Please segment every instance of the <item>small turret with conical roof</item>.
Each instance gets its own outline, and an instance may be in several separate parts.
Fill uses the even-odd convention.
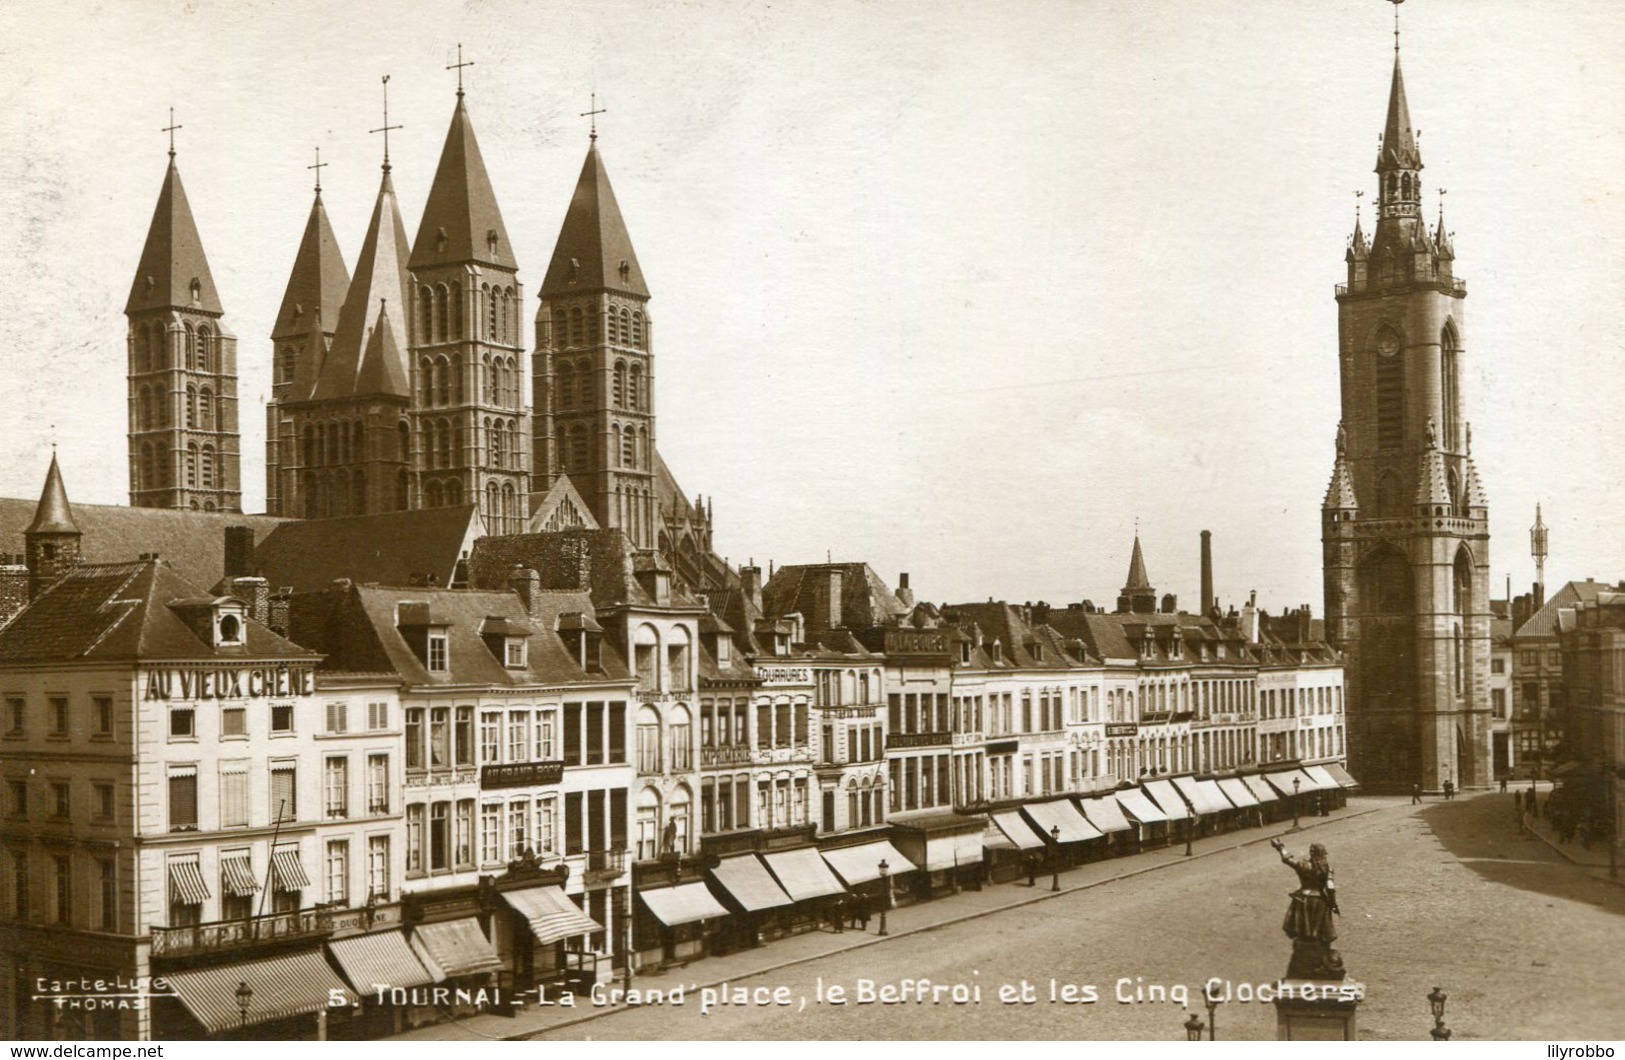
[[[73,517],[57,458],[54,451],[34,518],[24,533],[25,545],[25,561],[29,574],[29,597],[34,597],[61,574],[80,561],[82,534]]]
[[[1118,598],[1116,610],[1120,613],[1148,614],[1157,612],[1157,595],[1148,578],[1139,537],[1137,531],[1134,538],[1130,565],[1125,584]]]

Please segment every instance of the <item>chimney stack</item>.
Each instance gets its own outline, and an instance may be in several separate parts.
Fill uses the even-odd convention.
[[[224,530],[224,570],[223,575],[227,580],[248,577],[254,574],[255,533],[253,528],[248,526],[226,526]]]
[[[759,612],[762,608],[763,603],[762,590],[762,573],[761,568],[757,567],[752,559],[749,565],[739,568],[743,591],[752,604]]]
[[[912,608],[916,601],[910,585],[910,576],[908,572],[900,572],[898,586],[895,594],[904,607]]]
[[[247,603],[250,616],[262,625],[271,626],[269,582],[263,577],[239,576],[232,578],[231,585],[232,595]],[[247,529],[245,528],[228,528],[228,534],[231,529]]]
[[[539,572],[516,563],[511,572],[507,584],[520,598],[528,615],[534,618],[538,612],[541,590],[541,578]]]
[[[1199,613],[1206,616],[1216,604],[1214,589],[1211,544],[1211,532],[1203,529],[1200,534],[1200,589],[1201,593]]]

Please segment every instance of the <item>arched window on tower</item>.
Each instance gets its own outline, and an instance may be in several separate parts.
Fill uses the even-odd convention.
[[[215,430],[215,415],[214,396],[211,388],[205,386],[198,390],[198,428],[204,430]]]
[[[435,290],[436,301],[435,312],[435,327],[434,336],[437,341],[445,341],[447,337],[447,326],[449,315],[449,289],[442,283]]]
[[[199,452],[199,477],[201,488],[212,489],[216,487],[215,476],[215,451],[212,446],[204,445]]]
[[[297,364],[297,352],[291,347],[285,347],[279,354],[277,366],[277,381],[282,384],[289,384],[294,383]]]
[[[363,421],[358,419],[351,423],[351,447],[354,459],[358,462],[364,462],[368,457],[365,445],[365,433]]]
[[[502,517],[506,532],[511,534],[520,532],[519,518],[516,489],[512,483],[504,483],[502,487]]]
[[[649,451],[647,426],[639,426],[637,432],[638,437],[636,466],[647,470],[653,466]]]
[[[425,488],[425,507],[432,508],[438,508],[444,506],[444,500],[441,486],[439,482],[430,481]]]
[[[460,353],[454,353],[450,359],[449,366],[451,401],[458,404],[464,402],[464,382],[463,361]]]
[[[585,345],[585,322],[582,309],[579,305],[570,309],[570,326],[569,331],[570,345],[574,347]]]
[[[149,443],[142,445],[141,456],[141,479],[140,488],[149,490],[156,487],[158,480],[153,446]]]
[[[492,481],[486,483],[485,494],[485,512],[488,526],[496,533],[504,533],[505,529],[500,522],[499,499],[499,489],[496,482]]]
[[[446,357],[442,356],[436,359],[435,366],[436,399],[438,404],[442,406],[449,406],[451,402],[452,386],[450,363]]]
[[[300,436],[301,440],[298,463],[306,466],[313,465],[316,461],[314,446],[313,429],[307,424],[302,430]]]
[[[487,326],[487,340],[495,341],[498,336],[498,319],[499,297],[498,288],[488,287]]]
[[[567,363],[561,363],[558,367],[554,380],[555,412],[568,411],[574,407],[575,399],[575,380],[573,364]]]
[[[644,342],[644,318],[641,311],[633,311],[631,319],[631,342],[634,347],[642,349]]]
[[[588,435],[585,425],[578,424],[570,427],[569,438],[569,450],[568,469],[573,472],[580,472],[586,470],[589,462],[588,447]]]
[[[1448,450],[1455,450],[1460,447],[1459,436],[1460,385],[1458,344],[1454,328],[1448,323],[1441,332],[1441,363],[1442,447]]]
[[[196,488],[198,479],[199,448],[196,443],[190,443],[186,452],[185,483],[188,488]]]
[[[550,343],[553,349],[561,349],[567,345],[568,335],[568,318],[566,313],[561,307],[553,310],[551,317],[552,323],[551,328]]]
[[[356,469],[351,480],[351,496],[350,509],[353,514],[368,514],[368,508],[366,497],[366,480],[365,471],[361,469]]]
[[[619,311],[620,324],[619,331],[619,341],[624,344],[631,344],[633,340],[632,336],[631,315],[629,309],[622,307]]]
[[[625,361],[617,360],[613,374],[613,397],[612,402],[613,406],[618,408],[627,406],[626,398],[627,366]]]
[[[622,432],[619,424],[612,424],[611,428],[610,451],[612,459],[619,461],[620,459]],[[619,466],[625,466],[623,462],[616,465]]]
[[[436,467],[447,468],[453,466],[453,438],[450,420],[443,419],[436,422]]]
[[[449,294],[448,337],[454,341],[463,339],[463,307],[460,283],[454,280],[449,287]]]
[[[641,364],[632,364],[630,371],[627,399],[627,407],[635,411],[644,409],[645,396],[644,391],[644,374]]]
[[[426,285],[419,287],[418,298],[419,311],[418,316],[418,332],[421,342],[427,343],[432,341],[434,321],[433,302],[434,297],[432,288]]]
[[[197,425],[198,407],[198,395],[196,387],[188,384],[185,391],[185,426],[190,429],[195,429]]]
[[[595,304],[586,313],[587,340],[589,345],[597,345],[600,341],[600,308]]]
[[[1392,450],[1401,448],[1404,443],[1406,411],[1405,394],[1404,357],[1400,350],[1399,335],[1390,329],[1384,329],[1377,339],[1377,353],[1374,371],[1375,381],[1377,446],[1379,450]]]
[[[196,332],[195,345],[194,367],[197,371],[206,373],[215,371],[213,353],[213,332],[206,326],[200,326]]]
[[[177,367],[184,369],[191,366],[196,342],[196,332],[190,321],[183,324],[183,342]]]
[[[592,369],[589,362],[580,362],[577,367],[579,405],[583,409],[589,410],[593,408],[595,397],[592,376]]]

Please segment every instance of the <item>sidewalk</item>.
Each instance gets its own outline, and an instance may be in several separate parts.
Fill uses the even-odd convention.
[[[1195,840],[1192,858],[1183,857],[1183,844],[1088,864],[1061,873],[1059,892],[1049,891],[1050,875],[1042,874],[1031,889],[1023,881],[988,885],[982,889],[891,910],[888,916],[888,937],[898,937],[938,928],[1232,850],[1292,835],[1290,821]],[[703,959],[683,968],[634,976],[633,989],[671,989],[681,985],[693,990],[756,976],[838,953],[883,943],[875,918],[870,932],[815,930],[767,943],[757,948]],[[594,1006],[589,998],[578,998],[576,1007],[528,1005],[511,1018],[487,1014],[420,1028],[384,1040],[454,1041],[523,1039],[622,1011],[618,1006]],[[1304,830],[1405,804],[1405,798],[1368,797],[1323,817],[1304,817],[1301,822]]]
[[[1594,870],[1591,874],[1604,879],[1612,879],[1608,876],[1609,860],[1609,850],[1607,841],[1593,842],[1589,851],[1577,840],[1566,843],[1561,841],[1552,825],[1542,817],[1525,814],[1525,822],[1534,836],[1543,842],[1555,852],[1574,865]],[[1616,878],[1615,882],[1625,882]]]

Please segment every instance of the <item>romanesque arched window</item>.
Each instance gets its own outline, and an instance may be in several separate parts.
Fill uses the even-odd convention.
[[[487,338],[493,342],[498,338],[498,316],[499,292],[497,288],[490,287],[486,288],[488,295],[487,318]]]
[[[434,330],[434,310],[433,306],[434,296],[433,289],[425,285],[419,288],[418,295],[418,332],[421,342],[427,343],[432,341]]]
[[[460,340],[463,336],[463,307],[460,283],[454,280],[449,287],[449,310],[447,327],[448,337],[453,340]]]
[[[196,428],[198,416],[198,393],[196,387],[189,384],[185,391],[185,426],[190,429]]]
[[[632,329],[632,320],[630,310],[623,306],[619,311],[619,341],[624,344],[633,344]]]
[[[1441,334],[1441,405],[1442,447],[1448,450],[1459,449],[1459,420],[1460,403],[1459,390],[1460,380],[1458,358],[1458,343],[1454,327],[1447,323]]]
[[[437,341],[445,341],[447,337],[447,326],[450,308],[449,291],[446,285],[442,284],[436,287],[435,292],[436,299],[434,337]]]
[[[198,480],[199,448],[196,443],[190,443],[186,452],[185,477],[185,485],[190,488],[196,488]]]
[[[631,344],[639,349],[643,348],[643,331],[644,319],[641,311],[634,311],[631,318]]]
[[[612,405],[617,408],[626,407],[627,366],[624,360],[617,360],[614,367],[613,376],[613,390]]]
[[[199,327],[196,333],[195,346],[194,369],[201,372],[215,372],[213,361],[213,332],[205,325]]]
[[[213,430],[215,426],[215,419],[214,398],[212,390],[206,386],[199,389],[197,393],[198,409],[198,428],[204,430]]]
[[[590,362],[581,362],[578,366],[578,394],[580,407],[584,409],[592,409],[594,401],[594,390]]]
[[[569,453],[568,466],[570,471],[575,472],[584,471],[589,465],[588,440],[588,434],[585,425],[577,424],[570,428],[569,435]]]
[[[567,411],[574,407],[575,397],[575,380],[573,364],[561,363],[558,367],[555,379],[554,391],[555,395],[555,411]]]
[[[641,364],[632,364],[630,370],[627,397],[627,408],[634,410],[643,410],[645,406],[644,383],[644,374]]]
[[[452,400],[452,380],[451,363],[446,357],[442,356],[436,359],[435,368],[438,404],[445,406],[450,405]]]
[[[568,318],[566,313],[561,307],[552,311],[552,332],[550,336],[550,345],[556,349],[563,348],[567,345],[568,333]]]
[[[290,384],[294,382],[296,373],[297,357],[296,351],[291,347],[285,347],[279,354],[277,364],[277,381],[282,384]]]

